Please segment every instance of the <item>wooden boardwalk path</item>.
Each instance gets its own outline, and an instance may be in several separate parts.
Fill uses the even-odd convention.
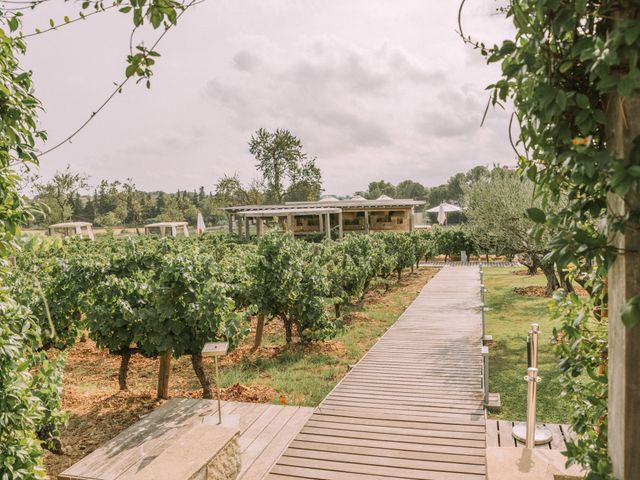
[[[338,480],[391,479],[476,480],[485,479],[485,423],[482,386],[480,287],[479,267],[475,266],[443,267],[426,286],[399,319],[323,401],[271,470],[267,478],[271,480],[299,479]]]

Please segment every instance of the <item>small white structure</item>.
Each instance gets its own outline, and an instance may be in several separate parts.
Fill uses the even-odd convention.
[[[185,237],[189,236],[188,226],[188,222],[159,222],[145,225],[144,228],[145,234],[158,234],[163,237],[170,235],[177,238],[178,232],[182,232]]]
[[[48,226],[48,236],[54,236],[57,234],[63,236],[78,236],[82,239],[85,234],[88,239],[95,240],[91,222],[67,222],[63,223],[53,224]]]

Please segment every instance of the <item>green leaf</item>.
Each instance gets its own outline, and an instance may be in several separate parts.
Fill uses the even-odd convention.
[[[628,171],[630,175],[631,175],[637,178],[640,178],[640,165],[636,165],[629,167]]]
[[[573,61],[569,60],[564,62],[560,65],[559,70],[561,73],[565,73],[571,69],[573,65]]]
[[[579,93],[576,96],[576,103],[580,108],[584,109],[588,108],[590,104],[589,99],[585,94]]]
[[[626,328],[630,329],[636,326],[640,321],[640,295],[636,295],[627,301],[623,307],[621,313],[621,317],[622,321]]]
[[[118,10],[122,13],[129,13],[131,11],[132,7],[131,6],[127,6],[120,9]]]
[[[126,69],[125,74],[127,78],[133,76],[136,72],[138,68],[138,64],[134,63],[132,64],[130,64]]]
[[[530,219],[536,223],[542,224],[546,222],[546,215],[543,211],[538,208],[533,207],[527,209],[527,215],[528,215]]]

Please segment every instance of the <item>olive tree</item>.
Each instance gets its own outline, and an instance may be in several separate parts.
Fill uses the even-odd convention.
[[[548,235],[532,235],[531,231],[536,224],[528,217],[528,209],[535,208],[534,185],[530,180],[521,178],[513,172],[503,171],[498,175],[494,175],[489,179],[479,182],[467,189],[465,193],[466,207],[465,211],[469,221],[468,228],[469,233],[480,250],[507,255],[521,255],[521,261],[528,263],[528,267],[533,271],[540,267],[547,278],[547,294],[551,294],[559,285],[553,262],[544,259],[550,250]]]

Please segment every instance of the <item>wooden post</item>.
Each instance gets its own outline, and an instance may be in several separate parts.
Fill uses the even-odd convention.
[[[264,225],[263,218],[261,217],[257,217],[256,221],[257,223],[257,236],[260,237],[263,235],[264,231]]]
[[[171,350],[167,350],[160,355],[160,364],[159,369],[158,384],[157,397],[160,399],[169,399],[169,383],[171,367]]]
[[[245,218],[245,234],[247,239],[251,238],[250,237],[250,219],[247,215]]]
[[[369,213],[366,209],[364,212],[364,226],[365,234],[369,234],[369,229],[370,231],[369,224]]]
[[[618,255],[609,272],[608,284],[609,314],[609,400],[608,450],[613,464],[613,475],[617,478],[628,480],[640,480],[640,383],[640,325],[627,329],[621,321],[621,310],[628,300],[640,294],[640,223],[637,218],[640,213],[640,195],[632,190],[623,198],[609,192],[607,201],[610,215],[629,219],[623,231],[615,233],[609,241],[618,249]],[[632,163],[631,154],[634,139],[640,137],[640,97],[619,97],[614,94],[608,98],[607,117],[607,147],[614,155],[628,164]]]
[[[242,237],[242,221],[240,216],[236,216],[237,224],[237,229],[238,237]]]
[[[342,239],[343,237],[343,214],[341,210],[338,214],[338,218],[339,234],[339,238]]]
[[[323,218],[323,214],[320,214],[318,215],[319,219],[319,232],[324,232],[324,225]]]
[[[228,224],[229,234],[232,234],[233,232],[233,224],[234,216],[233,214],[229,214],[228,217]]]
[[[327,240],[331,240],[331,230],[330,215],[328,212],[325,217],[325,235]]]

